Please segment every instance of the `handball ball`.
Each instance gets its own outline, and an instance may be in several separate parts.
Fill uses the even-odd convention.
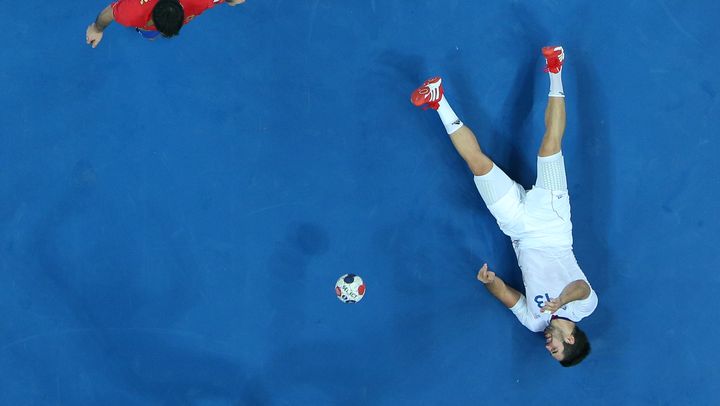
[[[353,274],[346,274],[341,277],[338,280],[335,287],[337,298],[344,303],[355,303],[360,301],[364,296],[366,287],[361,277]]]

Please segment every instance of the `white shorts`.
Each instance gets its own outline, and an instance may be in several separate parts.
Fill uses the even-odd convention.
[[[572,248],[572,228],[569,198],[562,154],[558,153],[550,157],[538,157],[538,179],[532,189],[526,192],[520,184],[510,179],[496,164],[488,174],[475,177],[475,183],[488,208],[503,232],[512,239],[517,248],[530,248],[547,247]]]

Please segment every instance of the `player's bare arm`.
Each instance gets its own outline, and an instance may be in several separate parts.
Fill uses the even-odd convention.
[[[95,21],[87,28],[86,35],[86,43],[94,48],[101,42],[103,36],[103,32],[114,20],[112,8],[109,4],[104,10],[100,12]]]
[[[477,274],[477,279],[483,283],[487,290],[508,308],[512,308],[520,300],[521,295],[518,291],[504,283],[504,281],[493,272],[489,270],[487,264],[484,264]]]
[[[571,302],[578,300],[583,300],[588,298],[591,292],[590,287],[586,281],[582,280],[576,280],[566,286],[561,293],[559,297],[547,302],[541,310],[553,313],[562,307]]]

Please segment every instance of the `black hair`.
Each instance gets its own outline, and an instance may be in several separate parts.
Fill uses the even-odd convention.
[[[178,0],[159,0],[153,9],[152,14],[152,19],[156,29],[165,37],[171,37],[178,34],[183,25],[184,19],[184,11]]]
[[[574,344],[564,343],[564,357],[560,364],[565,367],[570,367],[579,364],[590,353],[591,349],[590,344],[585,333],[576,326],[575,326],[572,334],[575,339]]]

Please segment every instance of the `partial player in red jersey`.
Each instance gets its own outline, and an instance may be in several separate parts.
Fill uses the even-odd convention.
[[[222,2],[232,6],[246,2],[244,0],[118,0],[108,6],[99,14],[94,22],[86,30],[86,42],[94,48],[101,42],[105,28],[115,21],[124,26],[134,27],[140,35],[147,39],[154,39],[161,35],[165,37],[171,37],[179,34],[180,29],[194,18],[206,10]]]

